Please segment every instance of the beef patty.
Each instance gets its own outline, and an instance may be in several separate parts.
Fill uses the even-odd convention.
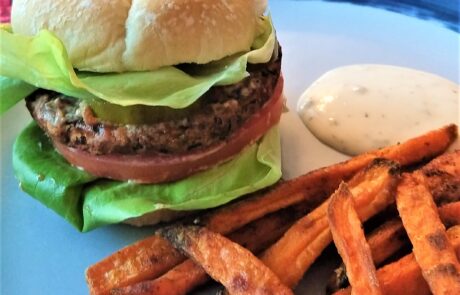
[[[248,63],[249,76],[236,84],[213,87],[199,99],[200,108],[192,107],[189,112],[180,112],[184,115],[149,124],[123,124],[112,122],[108,122],[96,117],[91,107],[81,100],[48,90],[40,89],[26,98],[26,103],[30,113],[49,137],[71,147],[85,151],[95,155],[116,153],[121,154],[146,153],[177,154],[209,147],[226,139],[239,128],[268,101],[272,95],[280,74],[281,66],[281,53],[279,49],[276,57],[266,64],[252,65]]]

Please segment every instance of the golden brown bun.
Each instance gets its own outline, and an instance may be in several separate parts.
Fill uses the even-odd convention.
[[[14,0],[12,10],[12,28],[15,33],[30,35],[35,35],[42,29],[47,29],[53,32],[63,41],[73,65],[79,69],[99,72],[152,70],[160,67],[182,63],[207,63],[241,51],[248,51],[256,33],[256,19],[265,8],[266,1],[262,0],[68,0]]]

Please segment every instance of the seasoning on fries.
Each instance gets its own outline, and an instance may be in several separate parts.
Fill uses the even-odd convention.
[[[368,235],[367,241],[370,247],[373,259],[375,265],[379,265],[394,254],[399,250],[406,244],[407,240],[407,236],[403,227],[402,223],[397,219],[391,219]]]
[[[185,219],[182,224],[160,229],[161,235],[156,235],[124,248],[89,268],[86,274],[90,291],[92,295],[164,294],[183,295],[209,280],[209,276],[221,282],[231,294],[250,294],[257,291],[271,291],[275,294],[292,294],[291,290],[321,253],[332,241],[327,212],[331,202],[329,196],[335,192],[341,182],[347,182],[357,216],[363,222],[382,211],[394,201],[399,180],[399,166],[406,170],[436,156],[434,160],[417,170],[438,208],[439,218],[449,228],[445,241],[452,243],[449,264],[454,249],[460,254],[460,230],[457,226],[460,222],[460,151],[440,156],[457,137],[457,126],[450,125],[425,134],[400,144],[357,156],[347,161],[315,170],[292,180],[282,181],[270,188],[212,211],[193,220]],[[360,282],[350,278],[353,287],[359,292],[361,283],[379,282],[383,294],[429,294],[431,285],[444,286],[449,282],[446,274],[440,274],[438,263],[430,258],[428,266],[437,269],[428,285],[413,255],[409,255],[378,270],[375,278],[374,264],[380,265],[408,243],[401,223],[392,215],[390,220],[370,234],[367,244],[361,234],[343,245],[357,249],[358,253],[369,260],[364,268],[360,264],[368,281]],[[355,254],[347,260],[354,274]],[[250,251],[256,253],[268,247],[258,260]],[[339,290],[337,294],[350,294],[351,288]],[[348,219],[351,215],[338,212],[339,217]],[[173,247],[178,247],[193,260],[187,258]],[[454,262],[454,269],[449,275],[453,278],[457,270]]]
[[[366,239],[371,251],[374,264],[378,266],[405,246],[408,241],[408,239],[400,219],[394,218],[387,221],[367,235]],[[331,293],[347,286],[348,280],[347,272],[343,263],[334,271],[334,272],[329,279],[327,287],[327,291]]]
[[[460,201],[460,149],[453,152],[441,155],[431,161],[421,169],[421,173],[425,176],[425,183],[432,195],[437,205]]]
[[[353,196],[345,183],[342,183],[337,190],[332,196],[328,208],[328,220],[333,239],[338,251],[342,258],[346,267],[349,281],[352,287],[352,294],[375,294],[377,295],[382,294],[376,274],[376,270],[373,261],[370,248],[366,241],[362,225],[354,206]]]
[[[403,175],[402,181],[398,188],[397,195],[397,207],[403,223],[413,247],[413,253],[431,290],[435,294],[460,294],[460,265],[454,249],[447,237],[446,230],[439,217],[437,211],[436,206],[428,189],[424,186],[425,180],[423,174],[417,172]]]
[[[280,282],[274,273],[252,254],[246,249],[219,234],[213,232],[203,227],[191,226],[173,226],[160,230],[160,234],[167,239],[176,247],[203,267],[208,274],[216,280],[222,283],[231,294],[293,294],[291,290]]]
[[[210,279],[204,270],[198,265],[189,259],[176,266],[161,276],[153,280],[147,280],[125,287],[112,289],[111,293],[118,295],[126,294],[135,295],[147,294],[164,295],[182,295],[205,283]],[[279,238],[291,224],[305,212],[305,206],[297,206],[297,207],[283,209],[263,217],[253,222],[229,235],[230,239],[238,243],[248,249],[252,252],[256,253],[265,248]]]
[[[378,266],[409,244],[409,241],[407,235],[400,219],[398,218],[394,218],[389,220],[371,232],[367,237],[367,241],[371,250],[375,266]],[[460,225],[460,202],[454,202],[438,207],[438,213],[444,225],[448,228],[453,226]],[[327,288],[330,293],[347,286],[348,280],[344,264],[338,267],[330,277]]]
[[[456,201],[456,202],[446,204],[437,209],[439,210],[438,211],[442,222],[446,227],[450,227],[456,225],[460,225],[460,201]]]
[[[329,199],[313,211],[298,221],[286,232],[282,238],[268,249],[261,257],[262,261],[274,271],[286,285],[294,287],[313,263],[330,243],[332,239],[328,224],[327,215],[327,210],[329,203]],[[356,194],[356,198],[357,210],[363,219],[366,220],[384,209],[394,201],[394,192],[398,178],[398,166],[393,162],[386,160],[377,159],[368,167],[357,174],[350,182],[350,190]]]
[[[242,200],[219,209],[213,214],[205,216],[200,224],[222,234],[228,233],[264,215],[301,202],[307,202],[317,206],[333,193],[341,181],[349,180],[356,173],[367,166],[376,158],[384,158],[398,163],[402,166],[406,166],[416,164],[442,154],[457,138],[457,126],[452,124],[429,132],[396,145],[373,151],[354,157],[346,161],[312,171],[294,179],[279,183],[272,189],[255,197]]]
[[[413,254],[409,254],[395,262],[389,264],[377,270],[377,275],[383,294],[400,295],[427,295],[432,294],[428,285],[424,278]],[[460,257],[460,226],[457,225],[448,229],[447,232],[448,239],[455,249],[457,257]],[[335,292],[334,295],[342,295],[351,294],[351,288],[347,288]]]
[[[110,294],[111,289],[115,287],[122,287],[157,276],[163,273],[186,258],[180,252],[171,247],[169,242],[157,236],[152,236],[122,249],[87,269],[86,273],[86,277],[89,288],[90,294]]]
[[[185,294],[190,291],[194,287],[201,285],[208,281],[208,275],[202,268],[191,260],[188,259],[170,270],[164,275],[154,280],[148,280],[124,287],[115,288],[110,291],[110,295],[145,295],[149,294],[162,295],[176,295]]]

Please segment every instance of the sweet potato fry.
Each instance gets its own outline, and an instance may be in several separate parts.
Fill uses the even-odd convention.
[[[438,156],[419,170],[425,175],[427,186],[432,194],[434,199],[437,204],[442,204],[446,202],[454,202],[438,207],[438,213],[444,225],[447,227],[460,224],[460,151],[456,151]],[[378,266],[385,260],[389,258],[409,242],[402,224],[399,219],[387,222],[372,232],[367,239],[372,252],[374,263]],[[334,291],[344,286],[347,282],[346,272],[343,265],[334,271],[329,280],[328,287],[328,291]]]
[[[396,146],[391,146],[375,152],[376,157],[380,157],[390,159],[399,163],[403,166],[418,162],[422,160],[427,160],[441,154],[441,153],[445,151],[450,144],[457,138],[458,134],[457,125],[451,124],[435,130],[409,140]]]
[[[393,255],[403,247],[409,243],[408,237],[402,224],[400,218],[395,218],[386,222],[374,230],[366,237],[371,250],[375,265],[378,266]],[[455,225],[460,225],[460,202],[454,202],[438,207],[438,213],[443,223],[447,228]],[[344,265],[341,265],[335,270],[328,283],[328,290],[333,292],[346,286],[347,280],[346,273]]]
[[[209,278],[206,272],[201,267],[191,260],[186,260],[169,271],[164,275],[154,280],[148,280],[124,287],[111,289],[110,295],[139,295],[143,294],[146,295],[150,294],[161,295],[176,295],[185,294],[190,291],[195,287],[205,283]]]
[[[228,233],[241,226],[264,215],[292,205],[302,201],[315,205],[319,204],[332,194],[341,182],[349,179],[360,170],[367,166],[376,158],[384,158],[398,162],[401,166],[411,165],[436,156],[444,152],[457,136],[457,126],[452,124],[432,131],[397,145],[388,147],[357,156],[347,161],[318,169],[292,180],[282,182],[266,193],[254,198],[243,200],[220,209],[217,214],[213,214],[203,218],[202,225],[222,234]]]
[[[320,203],[334,191],[342,180],[347,180],[377,157],[383,157],[397,161],[402,165],[411,165],[440,154],[454,141],[457,135],[457,128],[454,124],[435,130],[400,144],[365,154],[341,163],[313,171],[293,180],[282,182],[267,192],[255,194],[256,196],[247,198],[215,211],[202,219],[201,223],[214,231],[227,234],[242,226],[267,214],[301,202],[307,202],[314,206]],[[137,264],[132,262],[137,259],[134,253],[141,251],[140,244],[134,244],[123,249],[124,255],[113,254],[88,269],[86,275],[91,294],[107,294],[108,290],[119,287],[125,286],[148,279],[154,279],[181,262],[185,258],[152,260],[156,263]],[[171,246],[162,248],[163,253],[157,253],[154,246],[150,257],[175,257],[174,251]],[[167,241],[156,241],[162,239],[156,236],[144,244],[151,242],[163,244]],[[105,273],[119,274],[105,276]],[[148,259],[149,255],[144,255],[144,259]]]
[[[289,207],[267,215],[228,235],[229,239],[248,249],[252,252],[257,254],[278,240],[291,225],[301,217],[304,216],[306,212],[312,210],[306,206],[301,204],[294,207]]]
[[[373,259],[375,265],[379,265],[407,244],[408,239],[403,226],[399,219],[392,219],[382,225],[369,234],[367,241],[370,247]]]
[[[450,227],[456,225],[460,225],[460,201],[456,201],[458,202],[449,203],[442,206],[438,208],[438,212],[441,220],[443,224],[447,227]]]
[[[384,295],[427,295],[432,294],[428,285],[425,280],[413,254],[410,254],[395,262],[378,269],[377,274]],[[455,249],[457,257],[460,257],[460,226],[453,226],[447,230],[448,239]],[[334,295],[342,295],[351,294],[351,288],[347,288],[334,293]]]
[[[198,286],[206,282],[209,278],[204,270],[198,265],[188,259],[163,275],[153,280],[148,280],[122,288],[112,289],[111,294],[122,295],[122,294],[129,295],[153,294],[158,295],[184,295]],[[306,210],[305,206],[297,206],[297,207],[283,209],[263,217],[249,224],[237,231],[229,235],[230,239],[245,247],[252,252],[256,253],[270,245],[280,237],[294,221],[304,214]]]
[[[126,286],[150,278],[155,275],[163,273],[169,270],[170,266],[177,264],[186,259],[180,252],[172,248],[169,242],[158,236],[152,236],[122,249],[87,269],[86,274],[87,283],[89,287],[90,294],[109,294],[110,290],[115,286]]]
[[[452,203],[448,203],[438,207],[438,213],[444,225],[447,227],[460,224],[460,151],[440,155],[419,169],[425,176],[425,180],[428,188],[436,201],[443,203],[447,201],[452,201]],[[407,236],[401,222],[393,220],[384,224],[369,235],[368,242],[371,248],[375,264],[378,265],[388,258],[401,248],[405,241]]]
[[[397,207],[404,226],[411,242],[413,247],[413,253],[431,290],[435,294],[460,294],[460,264],[456,256],[455,252],[446,235],[445,228],[438,215],[436,207],[431,194],[424,184],[425,180],[423,174],[417,172],[410,174],[404,174],[401,182],[397,190]]]
[[[293,294],[289,288],[283,285],[277,276],[250,252],[246,249],[219,234],[213,232],[203,227],[191,226],[178,226],[174,227],[168,227],[160,230],[160,234],[167,239],[176,247],[185,253],[204,268],[207,273],[216,280],[222,283],[231,294]]]
[[[316,259],[332,240],[327,219],[327,210],[329,203],[329,199],[313,211],[298,221],[285,233],[281,239],[265,251],[261,257],[262,261],[280,277],[285,284],[291,287],[295,286],[307,270]],[[393,202],[394,198],[393,194],[398,180],[399,170],[396,164],[387,160],[378,159],[373,161],[370,166],[358,173],[349,183],[350,189],[356,197],[355,201],[356,209],[362,220],[366,220],[385,208],[389,204]]]
[[[424,175],[426,180],[426,184],[434,199],[437,204],[450,203],[460,201],[460,150],[458,150],[453,152],[444,154],[434,159],[428,164],[421,168],[421,171]]]
[[[382,294],[376,274],[376,270],[369,245],[367,244],[362,225],[354,206],[353,196],[345,183],[342,183],[336,192],[332,195],[327,214],[330,228],[335,245],[343,260],[346,267],[349,281],[352,288],[352,294]]]
[[[438,205],[438,213],[444,225],[448,227],[460,224],[460,151],[443,154],[435,158],[419,170],[425,175],[426,183],[435,201]],[[407,236],[400,220],[396,222],[385,223],[368,236],[368,242],[371,248],[372,254],[374,259],[374,263],[378,266],[385,260],[393,255],[408,241]],[[329,279],[327,289],[332,292],[344,287],[347,282],[346,272],[344,266],[340,265],[334,272]],[[454,202],[446,204],[446,202]],[[443,203],[445,204],[439,207]]]
[[[414,256],[410,254],[393,263],[387,265],[377,271],[377,277],[380,283],[383,295],[427,295],[431,294],[430,290],[422,275],[419,267],[415,260]],[[333,294],[335,295],[348,295],[352,293],[352,288],[348,287],[348,288],[339,290]]]
[[[409,241],[400,219],[394,218],[386,222],[367,235],[366,239],[372,254],[372,257],[376,266],[378,266],[402,248]],[[331,293],[347,286],[348,284],[348,279],[347,272],[343,263],[339,267],[334,270],[334,272],[330,277],[328,281],[327,288],[328,292]]]
[[[374,230],[366,237],[371,251],[373,260],[375,265],[378,266],[408,243],[408,239],[403,226],[400,220],[395,218],[386,222]],[[341,264],[334,272],[328,280],[327,290],[332,293],[339,289],[347,286],[348,280],[346,269],[344,264]]]

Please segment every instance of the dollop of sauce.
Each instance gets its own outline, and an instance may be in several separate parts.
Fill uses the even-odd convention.
[[[322,142],[345,154],[354,155],[400,142],[428,131],[452,123],[459,123],[459,85],[444,78],[429,73],[407,68],[385,65],[352,65],[335,69],[326,73],[317,80],[303,93],[298,102],[297,111],[300,117],[309,130]]]

